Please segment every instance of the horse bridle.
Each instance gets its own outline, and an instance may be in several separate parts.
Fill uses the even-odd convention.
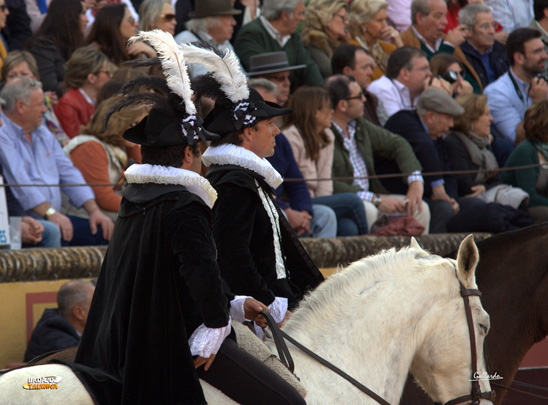
[[[459,281],[460,293],[464,302],[466,317],[470,339],[472,376],[471,380],[472,384],[472,389],[470,394],[453,399],[445,403],[444,405],[456,405],[470,400],[472,405],[479,405],[481,400],[484,399],[494,401],[496,394],[494,390],[485,392],[481,392],[479,378],[476,378],[478,369],[478,363],[476,345],[474,323],[469,298],[471,296],[476,296],[481,297],[481,292],[477,289],[466,289],[460,280]]]
[[[270,328],[278,351],[278,356],[281,362],[293,373],[294,369],[294,364],[286,344],[283,339],[285,338],[301,350],[348,381],[360,390],[382,405],[390,405],[388,402],[340,369],[301,344],[279,328],[269,312],[263,311],[262,313],[265,317]],[[469,298],[471,296],[476,296],[481,297],[481,292],[477,289],[466,289],[459,279],[460,294],[464,302],[466,317],[469,333],[471,350],[472,384],[471,393],[448,401],[443,405],[456,405],[470,400],[472,405],[479,405],[482,398],[492,402],[495,398],[495,391],[481,392],[481,388],[479,382],[479,378],[475,378],[478,370],[478,364],[475,335],[474,323]]]

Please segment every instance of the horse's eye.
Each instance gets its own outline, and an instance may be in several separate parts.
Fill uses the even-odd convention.
[[[488,327],[483,324],[479,324],[480,328],[482,332],[482,333],[486,335],[488,331]]]

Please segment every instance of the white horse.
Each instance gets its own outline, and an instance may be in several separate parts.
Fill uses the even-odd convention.
[[[468,289],[475,289],[475,269],[478,259],[478,253],[472,238],[468,237],[461,245],[457,260],[444,259],[422,250],[413,239],[410,247],[397,252],[393,249],[354,263],[345,270],[331,277],[305,298],[284,327],[284,331],[316,353],[340,368],[390,403],[397,404],[402,393],[407,374],[410,370],[423,388],[435,401],[444,402],[471,393],[471,349],[463,300],[460,294],[459,281]],[[56,365],[44,365],[15,370],[0,377],[0,404],[56,404],[63,402],[74,404],[92,404],[90,396],[68,367]],[[295,364],[295,374],[300,378],[308,393],[306,399],[308,404],[363,404],[376,402],[349,383],[293,346],[289,345]],[[478,297],[470,297],[478,358],[478,373],[484,374],[483,341],[489,327],[489,317],[482,307]],[[23,384],[31,377],[62,376],[56,390],[50,389],[31,391],[23,389]],[[205,389],[206,397],[210,403],[226,404],[223,399],[214,400],[212,396],[218,394]],[[481,380],[481,391],[490,391],[489,381]]]

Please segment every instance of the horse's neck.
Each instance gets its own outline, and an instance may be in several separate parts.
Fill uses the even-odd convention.
[[[305,321],[295,328],[289,323],[285,331],[316,353],[342,369],[357,380],[391,403],[397,403],[400,397],[414,356],[420,342],[418,336],[422,334],[419,320],[433,303],[426,298],[423,302],[410,306],[412,293],[408,290],[403,288],[390,291],[391,287],[385,287],[382,292],[383,298],[373,300],[363,308],[351,307],[334,308],[327,320],[319,321],[316,317]],[[292,350],[295,354],[296,372],[306,386],[309,393],[314,390],[313,386],[322,387],[322,393],[330,392],[326,385],[333,384],[333,392],[340,390],[341,380],[325,367],[320,367],[300,351]],[[356,392],[357,400],[363,400],[363,394]],[[340,302],[332,302],[333,306],[344,305]]]
[[[496,372],[505,378],[505,382],[509,384],[525,355],[532,345],[545,337],[547,332],[546,326],[547,318],[546,310],[548,297],[548,273],[545,264],[548,260],[548,252],[545,247],[548,242],[544,228],[538,228],[536,232],[518,231],[528,236],[526,240],[517,235],[512,238],[497,237],[478,245],[481,258],[476,274],[478,287],[483,293],[482,303],[486,311],[490,314],[492,327],[486,339],[486,357],[490,373]]]

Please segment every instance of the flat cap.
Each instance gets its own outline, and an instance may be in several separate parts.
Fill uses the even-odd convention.
[[[453,116],[459,116],[464,113],[464,109],[449,95],[443,90],[436,88],[429,88],[424,90],[417,102],[416,107],[419,114],[430,111],[447,114]]]

